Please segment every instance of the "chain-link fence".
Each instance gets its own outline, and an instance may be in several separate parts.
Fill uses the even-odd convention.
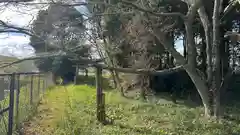
[[[20,73],[4,74],[0,74],[0,135],[11,135],[21,130],[21,124],[25,121],[27,120],[33,115],[37,108],[36,108],[44,92],[49,85],[49,76],[45,74],[36,72],[29,72],[25,73]]]

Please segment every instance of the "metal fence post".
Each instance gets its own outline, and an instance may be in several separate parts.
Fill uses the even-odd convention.
[[[20,96],[19,98],[20,94],[20,74],[19,74],[15,77],[17,77],[16,80],[17,78],[17,83],[16,90],[17,94],[16,92],[16,109],[15,107],[16,115],[16,128],[18,131],[20,123],[18,122],[20,122],[19,119],[19,100]]]
[[[31,75],[30,88],[30,103],[32,106],[33,102],[33,75]]]
[[[13,131],[13,125],[14,109],[14,93],[15,77],[15,73],[14,73],[12,74],[11,74],[10,89],[10,94],[9,105],[9,109],[8,124],[8,135],[12,135]]]

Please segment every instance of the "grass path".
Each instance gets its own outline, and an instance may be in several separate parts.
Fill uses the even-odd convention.
[[[208,122],[203,118],[201,117],[203,112],[201,108],[188,108],[182,105],[164,104],[155,104],[143,102],[136,100],[132,100],[123,98],[114,92],[106,92],[106,112],[109,119],[114,120],[112,125],[103,126],[96,121],[95,110],[96,112],[95,95],[95,88],[83,85],[79,86],[55,87],[46,94],[39,107],[37,115],[29,122],[25,123],[24,128],[25,135],[232,135],[240,133],[240,125],[226,121],[219,123]]]
[[[46,134],[50,134],[55,131],[54,130],[56,121],[58,118],[63,116],[64,110],[64,97],[66,97],[66,94],[67,92],[63,90],[59,90],[62,91],[57,93],[53,92],[49,92],[45,95],[46,97],[41,101],[37,111],[37,114],[31,121],[24,123],[24,135],[31,135],[40,134],[44,135],[46,132]]]

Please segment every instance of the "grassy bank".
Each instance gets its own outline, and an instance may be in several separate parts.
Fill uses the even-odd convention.
[[[112,125],[103,126],[96,121],[95,110],[96,112],[95,93],[95,88],[85,85],[80,85],[78,86],[56,87],[49,91],[41,102],[41,103],[38,109],[38,114],[30,121],[25,124],[25,134],[30,135],[37,133],[40,135],[111,135],[238,135],[240,132],[240,124],[235,120],[223,120],[219,123],[214,123],[203,118],[203,112],[202,108],[189,108],[183,105],[166,104],[156,103],[155,104],[151,103],[142,102],[138,100],[132,100],[121,97],[117,92],[106,92],[106,106],[108,119],[113,121]]]

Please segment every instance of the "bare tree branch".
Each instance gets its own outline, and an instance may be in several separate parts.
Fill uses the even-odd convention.
[[[13,3],[26,2],[32,2],[34,0],[0,0],[0,3]]]
[[[56,4],[60,6],[84,6],[96,4],[101,5],[111,5],[104,2],[75,2],[71,4],[63,3],[60,4],[56,2],[52,1],[53,2],[34,2],[24,3],[20,3],[18,4],[27,5],[51,5],[49,4],[53,5],[51,4]]]
[[[124,68],[120,68],[112,67],[101,64],[96,64],[92,66],[99,67],[100,67],[104,69],[113,70],[120,72],[128,73],[137,74],[148,74],[157,75],[168,74],[173,72],[177,72],[178,71],[183,70],[183,66],[180,66],[164,70],[155,71],[155,70],[138,69]]]
[[[30,33],[25,31],[11,30],[0,30],[0,33],[20,33],[25,34],[31,36],[36,36]]]
[[[194,1],[194,3],[191,3],[191,5],[187,14],[187,19],[193,21],[195,16],[196,16],[196,13],[201,6],[202,4],[201,0],[198,0]]]
[[[158,13],[145,9],[144,9],[140,7],[135,4],[131,3],[133,2],[124,1],[126,0],[121,0],[120,2],[125,5],[128,6],[130,6],[140,11],[151,14],[152,15],[160,17],[165,16],[180,17],[183,19],[186,17],[185,15],[179,12],[165,13]]]
[[[66,55],[66,53],[59,51],[60,52],[51,53],[47,53],[51,55],[47,55],[45,54],[36,56],[24,58],[19,60],[17,60],[11,63],[1,66],[0,67],[1,68],[3,68],[11,66],[15,64],[21,63],[21,62],[29,60],[33,60],[45,58],[55,57],[64,56]]]

